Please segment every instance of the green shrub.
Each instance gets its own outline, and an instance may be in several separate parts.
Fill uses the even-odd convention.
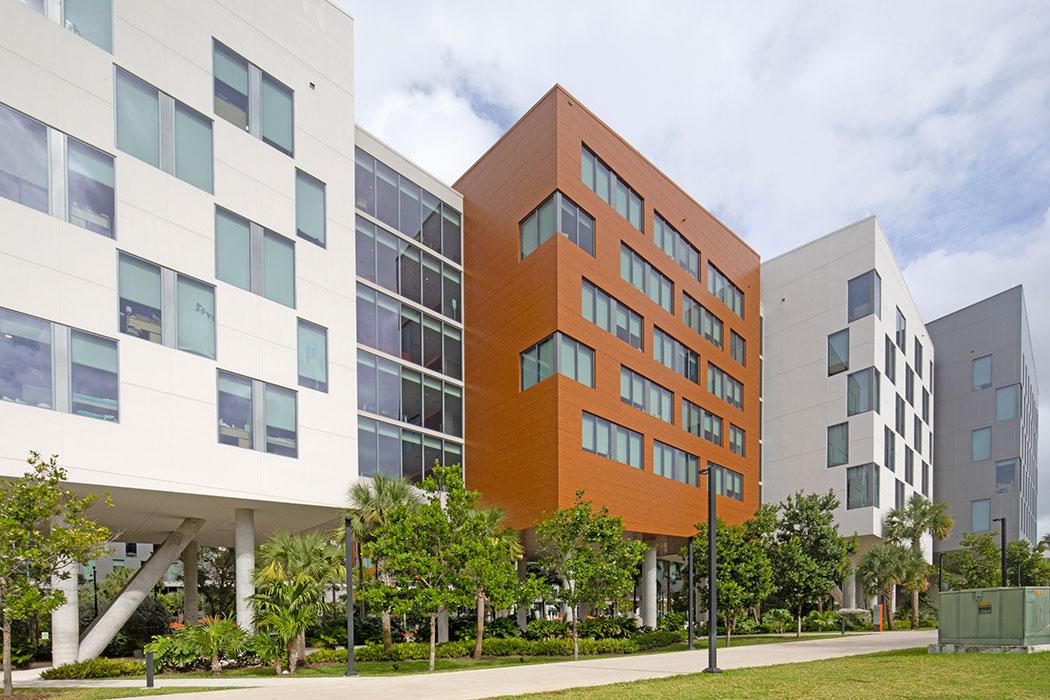
[[[84,661],[72,663],[46,669],[41,674],[41,678],[47,680],[71,680],[115,678],[125,676],[145,675],[145,663],[134,661],[103,658],[101,657]]]
[[[205,658],[196,640],[182,630],[165,635],[155,636],[151,642],[145,645],[144,650],[153,653],[156,666],[160,670],[182,671],[210,669],[210,657]]]
[[[657,629],[661,631],[679,631],[685,628],[687,621],[687,615],[685,612],[671,611],[661,616],[658,622]]]
[[[847,631],[870,631],[872,628],[872,616],[870,610],[853,608],[849,609],[838,609],[839,616],[845,620]]]
[[[494,619],[492,622],[486,624],[484,634],[485,638],[518,638],[522,636],[522,631],[514,617],[506,616]]]
[[[571,633],[571,627],[569,623],[559,620],[551,620],[535,619],[528,622],[522,635],[525,639],[534,640],[538,640],[562,638],[568,638]]]
[[[840,616],[837,610],[830,610],[820,611],[814,610],[807,614],[803,619],[803,630],[813,632],[833,631],[840,629]]]
[[[617,617],[615,618],[595,618],[584,620],[578,624],[577,629],[579,638],[604,639],[621,639],[628,638],[638,633],[638,626],[633,618],[625,617]]]
[[[671,631],[658,630],[635,635],[631,640],[639,651],[643,651],[671,645],[685,640],[687,632],[683,630]]]
[[[761,620],[762,627],[768,632],[777,633],[783,633],[794,620],[794,616],[787,609],[774,608],[763,613]]]
[[[759,632],[759,624],[755,622],[754,618],[750,616],[745,616],[737,622],[734,628],[734,634],[743,635],[755,634]]]
[[[342,663],[346,663],[347,659],[347,652],[345,648],[341,649],[337,649],[325,648],[309,653],[306,658],[305,662],[312,665],[317,664]],[[362,660],[358,654],[354,659]]]

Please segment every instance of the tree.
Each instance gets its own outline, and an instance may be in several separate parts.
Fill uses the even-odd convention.
[[[236,574],[234,549],[227,547],[198,547],[198,573],[199,579],[198,588],[204,601],[204,613],[211,617],[232,617],[235,613],[235,584]]]
[[[904,557],[900,585],[911,594],[912,603],[911,622],[911,629],[918,629],[919,625],[918,603],[919,599],[919,594],[928,589],[932,566],[926,562],[921,550],[909,550],[908,555]]]
[[[53,578],[64,579],[77,574],[66,571],[70,566],[103,555],[110,531],[88,518],[85,513],[99,498],[93,495],[80,497],[62,485],[68,473],[58,463],[57,454],[44,461],[37,452],[31,452],[27,462],[29,469],[19,480],[0,480],[0,568],[0,611],[2,615],[4,696],[14,695],[11,674],[11,625],[13,620],[23,620],[34,615],[48,614],[65,602],[64,592],[52,588]]]
[[[364,547],[384,524],[389,513],[396,507],[402,506],[412,508],[419,505],[421,500],[415,488],[405,480],[377,474],[368,482],[357,482],[350,487],[348,494],[352,533],[357,539],[360,548]],[[383,606],[381,618],[382,638],[385,653],[389,655],[392,651],[392,635],[391,612],[389,606]],[[358,556],[359,587],[364,588],[364,557]],[[376,562],[376,578],[383,579],[381,562]],[[363,607],[367,596],[361,596],[361,602]],[[386,580],[385,584],[389,587],[390,582]]]
[[[802,610],[805,606],[824,599],[832,588],[846,576],[850,569],[850,556],[856,549],[856,539],[840,537],[833,513],[840,503],[831,490],[825,494],[806,494],[801,491],[790,496],[778,505],[778,517],[772,556],[774,571],[774,583],[780,596],[795,614],[797,636],[801,635]]]
[[[857,569],[858,574],[867,590],[878,591],[883,597],[884,601],[888,604],[892,597],[894,588],[905,581],[911,576],[925,575],[925,562],[920,553],[898,544],[885,543],[872,546],[863,555]],[[891,631],[895,629],[893,613],[887,608],[888,627]]]
[[[1050,585],[1050,562],[1044,556],[1044,551],[1040,545],[1032,547],[1025,539],[1007,543],[1007,579],[1011,584],[1016,583],[1023,586],[1045,586]]]
[[[739,616],[761,605],[773,591],[773,576],[772,565],[762,540],[754,534],[761,531],[761,526],[729,525],[719,521],[716,534],[718,608],[725,623],[727,647],[731,640],[731,635]],[[708,562],[706,556],[697,559],[696,582],[706,581],[708,573]],[[696,526],[698,541],[707,541],[707,523],[701,523]],[[704,605],[708,599],[704,596]]]
[[[925,498],[918,493],[914,493],[901,510],[894,508],[887,514],[884,531],[886,539],[893,543],[909,543],[912,550],[922,555],[921,538],[929,534],[934,540],[942,540],[949,535],[954,525],[954,521],[948,510],[947,504],[942,501],[933,502]],[[912,629],[917,629],[919,622],[919,593],[927,587],[914,582],[910,589],[911,593],[911,615]]]
[[[555,592],[555,598],[572,608],[572,623],[573,657],[577,660],[579,647],[577,625],[581,605],[597,607],[619,600],[633,589],[635,571],[642,559],[646,546],[642,541],[624,538],[621,518],[610,515],[605,506],[594,512],[590,502],[583,499],[584,492],[579,490],[573,506],[555,511],[542,522],[537,523],[535,532],[542,566],[552,573],[562,584]]]
[[[962,538],[960,549],[945,554],[945,568],[949,573],[949,582],[952,588],[985,588],[998,586],[1001,582],[1001,567],[1000,548],[996,542],[996,537],[990,532],[977,534],[965,533]]]
[[[459,468],[435,466],[422,484],[423,502],[415,506],[403,503],[393,506],[365,544],[364,553],[382,565],[384,584],[367,589],[363,593],[370,600],[396,612],[425,614],[430,618],[429,671],[435,668],[437,618],[440,610],[467,605],[474,599],[470,584],[464,572],[472,553],[476,504],[481,494],[464,488]]]
[[[523,556],[523,549],[517,531],[504,526],[505,515],[500,509],[490,508],[475,511],[470,525],[472,546],[467,557],[464,573],[476,601],[476,636],[473,657],[480,660],[482,653],[485,615],[487,603],[497,607],[509,607],[517,601],[519,584],[515,562]]]
[[[203,654],[207,654],[210,658],[212,675],[218,677],[221,672],[221,658],[224,653],[235,655],[243,643],[245,635],[235,622],[224,618],[202,618],[199,624],[188,627],[186,632],[196,644]]]

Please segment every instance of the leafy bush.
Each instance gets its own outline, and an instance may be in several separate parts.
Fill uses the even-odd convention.
[[[157,636],[144,647],[145,651],[154,653],[155,662],[159,667],[180,670],[210,668],[217,674],[218,670],[213,663],[213,651],[221,662],[226,659],[226,666],[239,665],[237,659],[241,655],[245,641],[245,635],[232,620],[221,618],[202,618],[200,624],[180,628],[167,635]]]
[[[794,620],[794,617],[789,610],[778,608],[774,608],[763,613],[761,620],[762,627],[768,632],[779,633],[783,633]]]
[[[534,619],[527,624],[522,636],[526,639],[531,640],[540,640],[562,638],[568,638],[571,633],[571,627],[569,623],[558,620],[552,620]]]
[[[871,611],[866,609],[852,608],[848,609],[844,608],[838,610],[838,614],[846,620],[846,629],[849,631],[869,631],[872,627],[872,616]]]
[[[313,664],[346,663],[347,659],[347,652],[345,648],[341,649],[337,649],[325,648],[309,653],[306,658],[306,664]],[[360,658],[356,655],[355,658]]]
[[[840,626],[840,616],[837,610],[829,610],[821,611],[813,610],[803,618],[803,630],[819,632],[839,630]]]
[[[189,628],[184,628],[175,632],[154,637],[152,641],[144,646],[144,650],[153,653],[156,666],[160,670],[182,671],[201,670],[210,667],[210,658],[205,658],[196,640],[182,630]]]
[[[686,632],[682,630],[672,631],[668,631],[656,630],[658,631],[647,632],[636,635],[631,639],[638,651],[643,651],[668,646],[683,641],[686,637]]]
[[[633,618],[625,617],[617,617],[615,618],[594,618],[585,620],[579,623],[577,628],[579,637],[595,639],[621,639],[628,638],[638,633],[638,626]]]
[[[657,629],[661,631],[679,631],[685,628],[687,621],[687,615],[685,612],[671,611],[661,616],[658,622]]]
[[[41,678],[47,680],[71,680],[115,678],[125,676],[145,675],[145,664],[137,661],[122,660],[99,657],[94,659],[72,663],[46,669],[41,672]]]
[[[754,618],[750,616],[740,618],[734,627],[734,634],[741,635],[746,635],[758,633],[760,631],[759,624],[755,622]]]
[[[517,638],[522,636],[522,631],[514,617],[507,616],[497,618],[485,626],[485,638]]]

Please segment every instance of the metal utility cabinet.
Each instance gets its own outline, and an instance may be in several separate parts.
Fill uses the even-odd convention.
[[[1025,647],[1050,645],[1050,587],[1014,587],[945,591],[940,594],[939,627],[939,644],[1009,647]]]

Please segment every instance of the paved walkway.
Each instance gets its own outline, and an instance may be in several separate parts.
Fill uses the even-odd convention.
[[[179,694],[178,699],[195,700],[274,700],[292,697],[325,700],[352,697],[356,700],[422,697],[443,700],[492,697],[657,678],[698,672],[707,666],[707,650],[696,650],[543,664],[385,677],[317,678],[299,680],[288,678],[159,679],[157,687],[192,686],[252,686],[243,689],[218,692]],[[920,630],[730,648],[718,650],[719,668],[729,669],[811,661],[908,648],[925,647],[937,639],[937,630]],[[142,680],[83,681],[64,683],[26,680],[20,684],[16,678],[16,685],[69,685],[101,687],[142,687]]]

